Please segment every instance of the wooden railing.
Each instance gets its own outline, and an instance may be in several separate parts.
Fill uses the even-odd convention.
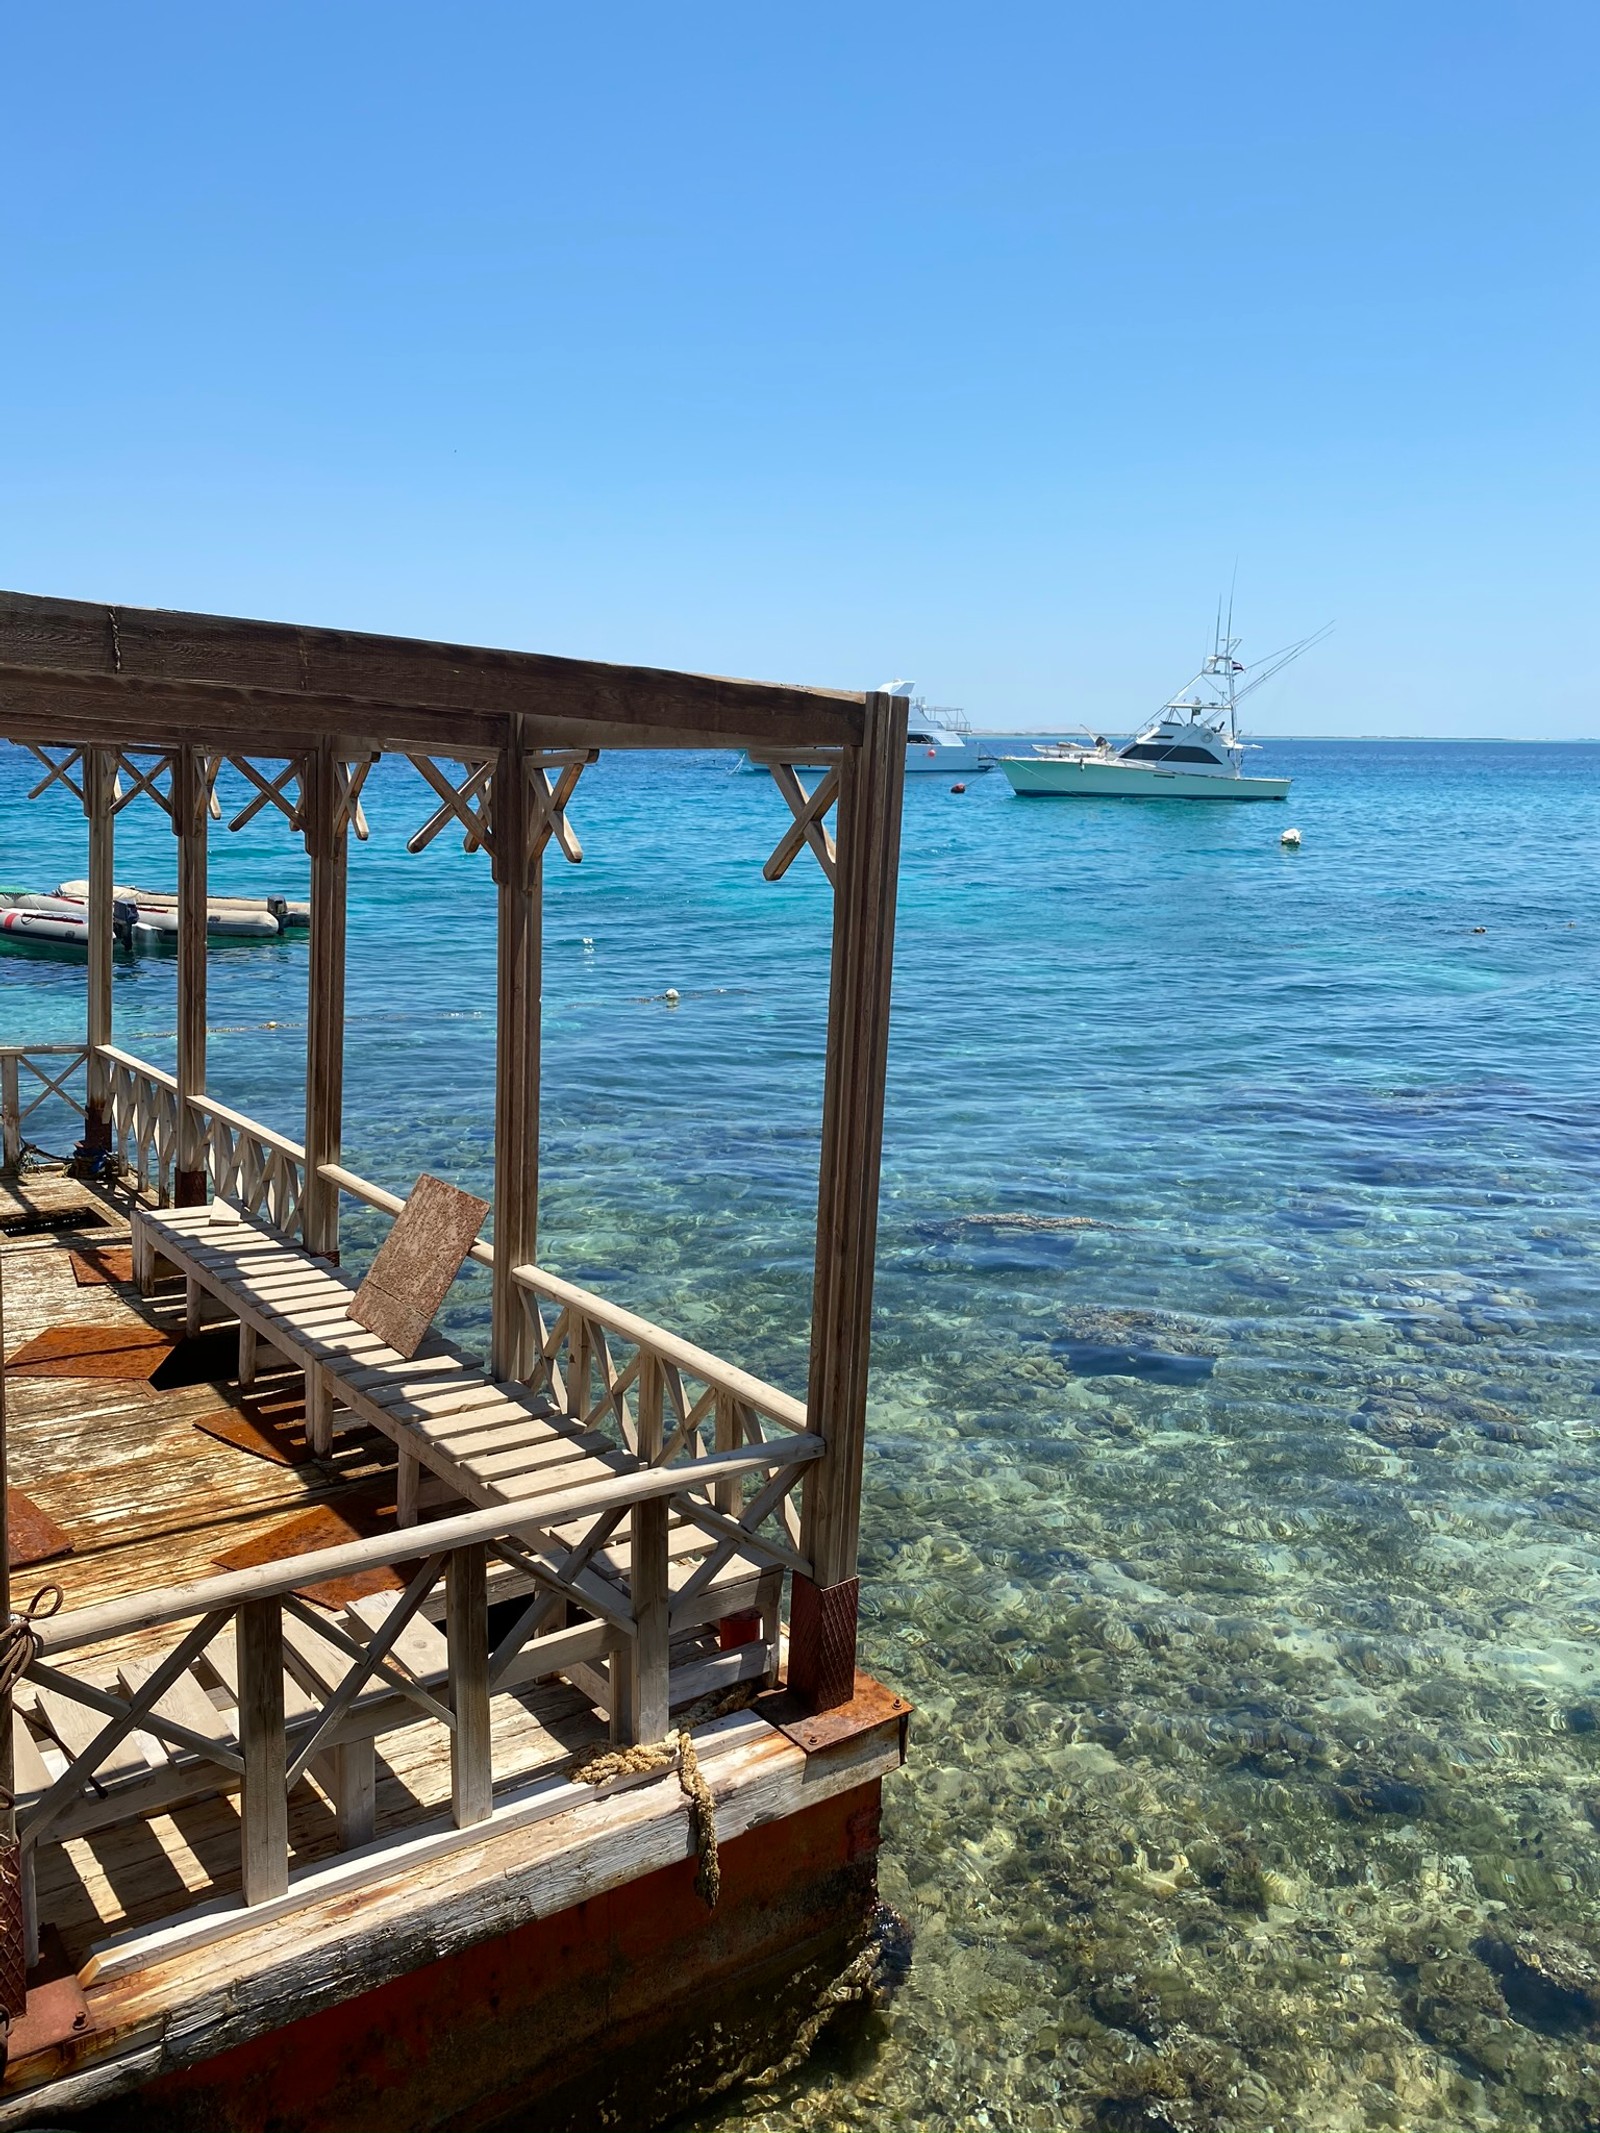
[[[203,1121],[206,1168],[214,1192],[261,1216],[287,1236],[299,1236],[306,1151],[301,1145],[205,1094],[189,1099],[193,1112]],[[178,1091],[174,1076],[112,1045],[98,1047],[107,1068],[113,1144],[120,1166],[145,1195],[164,1205],[169,1201],[177,1143]]]
[[[652,1465],[763,1446],[809,1427],[804,1403],[664,1329],[532,1264],[512,1270],[534,1333],[535,1360],[525,1382],[548,1396],[557,1411],[610,1438],[615,1446]],[[687,1515],[717,1542],[673,1599],[673,1621],[683,1620],[735,1553],[747,1553],[777,1569],[810,1575],[793,1500],[801,1470],[782,1467],[756,1482],[724,1481],[706,1502],[685,1507]],[[392,1216],[399,1213],[405,1201],[332,1163],[320,1172],[343,1191]],[[470,1250],[472,1259],[492,1269],[494,1247],[480,1241]]]
[[[54,1097],[82,1117],[86,1101],[65,1086],[76,1071],[86,1065],[89,1047],[79,1044],[35,1044],[19,1046],[0,1046],[0,1167],[14,1174],[20,1166],[25,1145],[24,1123]]]
[[[596,1620],[539,1634],[532,1605],[494,1642],[488,1622],[488,1559],[560,1524],[626,1516],[644,1506],[709,1496],[730,1477],[817,1456],[818,1440],[804,1436],[765,1455],[748,1450],[685,1469],[648,1468],[578,1486],[540,1501],[536,1523],[527,1504],[498,1506],[173,1588],[134,1594],[34,1623],[40,1646],[17,1700],[34,1705],[65,1751],[65,1767],[22,1803],[18,1828],[30,1858],[37,1846],[218,1789],[240,1789],[243,1899],[251,1907],[285,1895],[289,1878],[288,1793],[312,1771],[333,1799],[345,1846],[373,1839],[373,1741],[388,1730],[432,1720],[450,1733],[452,1821],[467,1830],[492,1815],[491,1700],[529,1683],[599,1665],[615,1674],[633,1665],[633,1624]],[[386,1613],[338,1617],[302,1598],[300,1587],[396,1566],[409,1580]],[[158,1741],[168,1760],[162,1770],[127,1766],[134,1734]],[[108,1681],[106,1652],[136,1637],[138,1654]],[[423,1613],[443,1584],[443,1635]],[[184,1633],[165,1650],[154,1649],[151,1634],[181,1624]],[[572,1803],[572,1786],[554,1780],[549,1812]],[[61,1663],[74,1651],[92,1655],[75,1673]],[[532,1772],[501,1774],[512,1786]]]
[[[164,1205],[169,1202],[177,1141],[177,1085],[173,1076],[110,1044],[99,1048],[99,1057],[106,1064],[113,1150],[123,1174],[135,1182],[142,1193]]]
[[[207,1121],[206,1165],[214,1193],[264,1218],[285,1236],[300,1237],[306,1156],[304,1147],[206,1095],[190,1099],[193,1110]]]

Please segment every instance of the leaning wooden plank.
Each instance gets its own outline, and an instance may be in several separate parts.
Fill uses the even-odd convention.
[[[489,1204],[427,1173],[420,1175],[401,1213],[396,1218],[348,1309],[355,1322],[378,1334],[408,1358],[416,1353],[489,1211]]]

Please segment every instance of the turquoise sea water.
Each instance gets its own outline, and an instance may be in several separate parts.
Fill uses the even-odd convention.
[[[997,774],[960,796],[922,780],[907,795],[862,1571],[866,1663],[918,1703],[910,1771],[889,1789],[883,1888],[917,1935],[911,1977],[884,2016],[833,2041],[785,2088],[731,2102],[702,2122],[766,2128],[1600,2126],[1600,901],[1600,747],[1296,742],[1256,759],[1297,779],[1288,807],[1016,801]],[[759,871],[788,816],[768,783],[705,757],[602,759],[573,804],[586,862],[548,869],[541,1257],[797,1392],[802,1391],[827,950],[828,893],[808,857],[775,887]],[[493,907],[485,863],[442,840],[424,860],[401,848],[433,803],[408,767],[384,763],[368,788],[374,839],[352,856],[346,1161],[400,1190],[424,1166],[485,1185],[492,1153]],[[291,941],[211,957],[212,1088],[242,1110],[299,1132],[306,947]],[[83,821],[58,796],[23,807],[29,765],[0,750],[0,881],[44,888],[83,871]],[[66,1038],[81,1030],[82,965],[0,960],[4,1038]],[[117,1041],[160,1062],[172,1056],[173,964],[149,957],[117,969]],[[218,886],[296,888],[306,867],[284,825],[215,838]],[[143,801],[119,822],[119,879],[172,883],[171,833]],[[446,1308],[458,1330],[482,1326],[484,1292],[465,1280]]]

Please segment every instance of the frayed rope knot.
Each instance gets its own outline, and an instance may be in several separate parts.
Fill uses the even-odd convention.
[[[598,1786],[620,1778],[664,1772],[676,1766],[682,1792],[687,1797],[698,1862],[695,1890],[709,1912],[715,1909],[720,1896],[721,1878],[714,1801],[704,1776],[690,1732],[686,1728],[667,1735],[662,1741],[610,1751],[593,1758],[572,1773],[573,1782]]]

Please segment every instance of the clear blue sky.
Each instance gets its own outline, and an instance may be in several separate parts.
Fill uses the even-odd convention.
[[[1236,557],[1247,658],[1336,616],[1337,639],[1263,696],[1263,731],[1600,734],[1596,602],[1600,7],[1445,0],[1198,5],[656,4],[62,5],[9,10],[0,163],[1,583],[30,590],[302,619],[859,687],[902,673],[985,724],[1130,723],[1187,676]]]

